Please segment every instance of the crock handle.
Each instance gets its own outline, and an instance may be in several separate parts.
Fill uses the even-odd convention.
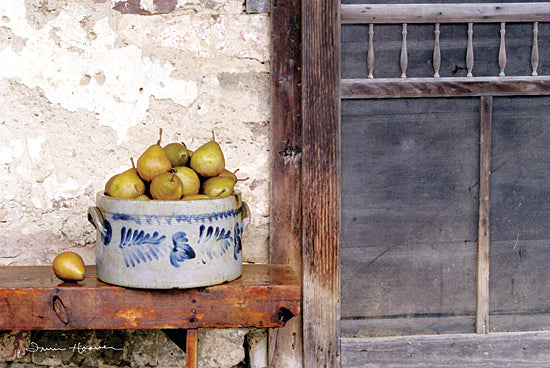
[[[247,203],[243,201],[242,204],[242,225],[243,229],[247,227],[249,224],[251,220],[251,212],[249,207]]]
[[[89,207],[88,210],[88,220],[103,236],[103,237],[107,236],[107,230],[104,226],[104,218],[102,213],[100,209],[99,208],[94,206],[95,207]]]

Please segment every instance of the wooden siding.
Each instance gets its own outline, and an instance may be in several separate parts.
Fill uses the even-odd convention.
[[[401,99],[397,100],[358,100],[342,101],[342,318],[348,325],[354,320],[362,321],[358,330],[367,331],[366,321],[374,321],[374,317],[403,319],[411,318],[471,316],[475,310],[475,263],[476,257],[479,136],[479,99]],[[465,318],[459,330],[473,332],[472,318]],[[439,333],[452,332],[456,327],[456,318],[452,324],[439,326]],[[396,334],[415,333],[405,324],[403,330]],[[388,334],[377,327],[377,334]]]
[[[529,367],[547,367],[550,360],[550,332],[530,332],[529,333],[463,334],[450,335],[363,339],[342,338],[342,367],[349,368],[372,368],[376,367],[395,368],[435,367],[440,368],[446,368],[467,367],[471,368],[492,367],[506,368]]]
[[[550,289],[546,286],[550,237],[547,233],[549,169],[540,166],[548,160],[547,118],[550,114],[549,98],[541,96],[550,94],[550,29],[546,21],[548,3],[533,4],[499,4],[411,6],[342,6],[342,220],[342,333],[346,336],[376,336],[445,333],[517,331],[548,327]],[[476,14],[462,15],[462,9],[477,9]],[[511,7],[519,9],[515,13],[508,11]]]

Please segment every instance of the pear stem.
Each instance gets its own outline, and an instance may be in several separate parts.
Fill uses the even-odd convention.
[[[162,134],[162,128],[159,128],[159,138],[157,142],[157,145],[160,145],[161,144]]]
[[[134,161],[134,159],[135,158],[131,157],[130,158],[132,164],[132,168],[136,168]]]
[[[233,173],[233,174],[235,177],[235,181],[237,182],[241,181],[245,181],[249,179],[249,177],[248,177],[241,179],[236,176],[236,174],[240,169],[241,168],[237,168]]]
[[[212,132],[212,140],[215,141],[215,134],[213,129]]]

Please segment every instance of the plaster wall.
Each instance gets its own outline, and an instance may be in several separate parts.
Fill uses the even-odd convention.
[[[237,184],[252,212],[252,220],[243,238],[244,262],[268,262],[269,208],[269,14],[247,14],[241,0],[172,1],[38,0],[0,1],[0,265],[49,265],[60,251],[73,250],[81,254],[87,264],[95,264],[95,229],[86,219],[87,207],[95,204],[95,194],[102,190],[108,177],[131,167],[130,157],[137,158],[147,147],[157,141],[159,128],[163,129],[162,142],[184,141],[191,150],[209,140],[213,131],[225,154],[227,169],[239,169],[239,176],[250,178]],[[236,333],[243,340],[245,331]]]

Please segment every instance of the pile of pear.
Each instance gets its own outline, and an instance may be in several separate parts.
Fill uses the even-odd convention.
[[[161,147],[162,130],[158,142],[150,146],[140,155],[135,166],[132,158],[132,168],[111,177],[105,184],[105,194],[114,198],[145,200],[188,200],[218,198],[232,195],[237,182],[236,171],[231,172],[225,168],[225,157],[219,144],[215,140],[214,133],[211,140],[205,143],[192,152],[183,142],[173,142]]]

